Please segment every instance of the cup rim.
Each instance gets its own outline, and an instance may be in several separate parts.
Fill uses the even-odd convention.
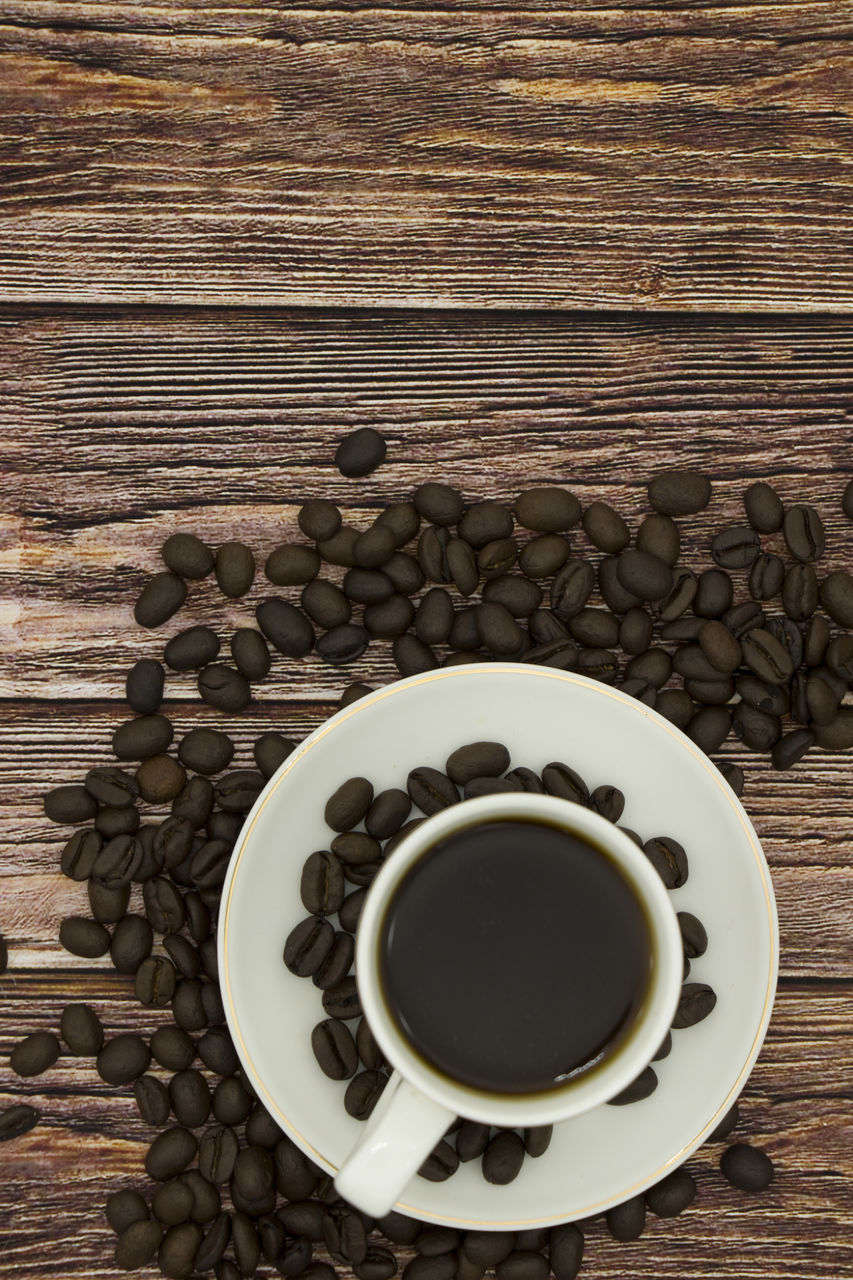
[[[553,1123],[578,1115],[615,1097],[648,1066],[671,1025],[681,988],[683,959],[680,930],[668,891],[646,855],[624,831],[594,812],[563,798],[529,793],[501,793],[468,799],[430,816],[404,838],[379,871],[369,890],[359,923],[355,957],[361,1003],[367,1022],[390,1064],[415,1088],[459,1116],[486,1123],[510,1127]],[[650,994],[633,1031],[611,1060],[557,1090],[531,1095],[495,1095],[452,1080],[425,1062],[408,1043],[385,1006],[379,973],[379,932],[386,907],[405,874],[433,844],[453,832],[481,822],[528,815],[532,819],[543,817],[600,845],[612,856],[643,902],[649,918],[655,951],[655,963]]]

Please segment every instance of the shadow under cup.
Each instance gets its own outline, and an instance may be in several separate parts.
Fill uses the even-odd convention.
[[[607,821],[558,798],[493,796],[466,802],[423,823],[384,867],[379,906],[371,932],[375,1034],[391,1062],[422,1088],[447,1104],[450,1089],[461,1114],[502,1123],[498,1112],[537,1100],[552,1119],[586,1108],[571,1101],[584,1093],[590,1106],[617,1094],[650,1062],[672,1019],[681,979],[681,954],[677,923],[665,889],[642,851]],[[464,1094],[475,1104],[464,1111]]]

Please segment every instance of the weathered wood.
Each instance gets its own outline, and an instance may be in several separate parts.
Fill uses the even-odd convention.
[[[646,8],[579,0],[567,7],[548,0],[518,8],[494,3],[376,6],[312,3],[282,10],[236,5],[87,3],[11,0],[0,21],[0,207],[4,228],[0,294],[7,299],[324,304],[850,310],[853,284],[850,162],[853,142],[849,11],[830,0],[798,0],[706,7],[684,0]]]

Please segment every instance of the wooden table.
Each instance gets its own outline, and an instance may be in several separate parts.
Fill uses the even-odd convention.
[[[101,1206],[112,1189],[139,1184],[147,1131],[128,1090],[105,1087],[91,1066],[66,1057],[46,1076],[23,1083],[8,1070],[7,1053],[23,1032],[55,1026],[67,1001],[90,1000],[109,1028],[152,1030],[162,1016],[139,1009],[129,984],[97,961],[72,961],[56,942],[57,922],[86,898],[55,866],[65,833],[43,819],[41,793],[108,759],[111,729],[125,714],[123,675],[137,655],[160,655],[165,634],[135,629],[131,604],[167,533],[190,528],[214,542],[243,537],[261,556],[294,533],[296,508],[307,496],[331,496],[357,524],[428,477],[450,480],[473,497],[508,498],[534,480],[568,483],[583,500],[609,499],[634,523],[645,507],[643,481],[662,465],[698,465],[715,478],[714,503],[684,538],[687,563],[706,565],[708,532],[739,515],[741,491],[752,478],[772,479],[786,500],[816,500],[829,525],[828,565],[851,567],[851,535],[838,501],[853,468],[852,20],[845,4],[799,0],[718,8],[668,0],[646,10],[608,2],[361,7],[351,1],[281,10],[244,5],[6,2],[0,15],[0,440],[2,444],[0,679],[1,930],[10,942],[10,970],[0,981],[0,1099],[32,1095],[45,1114],[37,1130],[0,1148],[0,1279],[117,1277]],[[741,1135],[767,1147],[779,1169],[772,1191],[753,1199],[723,1184],[712,1147],[690,1160],[700,1197],[680,1220],[652,1222],[640,1243],[617,1247],[598,1223],[589,1228],[584,1274],[597,1280],[760,1276],[830,1280],[853,1274],[853,876],[849,848],[853,779],[850,757],[814,752],[789,777],[727,744],[748,775],[745,801],[770,859],[781,915],[783,975],[767,1043],[744,1096]],[[281,662],[236,731],[244,764],[254,735],[273,725],[298,737],[330,713],[349,678],[393,679],[389,654],[374,645],[355,671]],[[368,423],[388,437],[389,462],[366,481],[344,481],[331,462],[340,435]],[[193,616],[227,628],[247,615],[206,586],[194,592]],[[174,682],[169,711],[180,731],[200,717],[190,679]]]

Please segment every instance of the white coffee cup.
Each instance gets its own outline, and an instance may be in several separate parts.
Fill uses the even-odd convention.
[[[544,795],[499,793],[468,800],[437,813],[420,824],[400,844],[380,870],[369,890],[360,920],[356,948],[356,970],[363,1014],[394,1072],[357,1143],[335,1177],[335,1185],[341,1196],[369,1215],[380,1218],[391,1209],[403,1189],[458,1115],[500,1127],[531,1127],[557,1122],[590,1110],[616,1096],[649,1064],[671,1025],[682,982],[683,959],[681,938],[675,911],[661,879],[643,852],[623,831],[599,815],[565,800]],[[393,895],[424,854],[447,837],[467,827],[507,819],[547,822],[597,847],[616,865],[643,909],[651,942],[650,974],[644,1000],[632,1024],[613,1051],[588,1074],[580,1073],[557,1088],[540,1093],[506,1095],[478,1090],[431,1067],[418,1054],[392,1016],[382,992],[380,962],[383,921]]]

